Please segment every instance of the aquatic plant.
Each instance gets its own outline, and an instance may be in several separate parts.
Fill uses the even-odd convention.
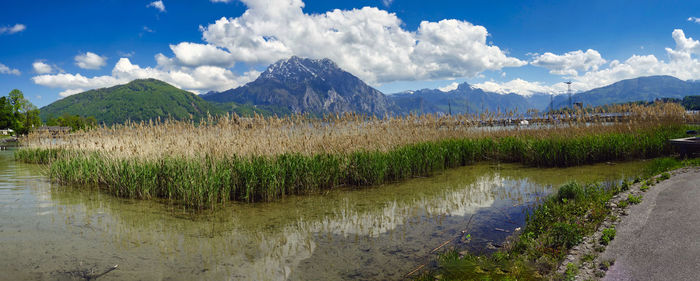
[[[504,128],[477,127],[493,119],[474,119],[468,116],[418,116],[378,118],[349,114],[313,119],[302,116],[241,118],[237,116],[212,117],[200,124],[168,120],[125,124],[57,136],[35,133],[22,140],[24,147],[15,154],[16,159],[27,162],[47,164],[50,177],[60,183],[97,186],[114,195],[133,198],[164,198],[190,206],[204,208],[228,201],[258,202],[271,201],[286,195],[314,193],[344,185],[353,186],[367,186],[403,180],[412,177],[427,176],[445,169],[482,161],[520,162],[527,165],[545,167],[578,165],[598,162],[662,156],[671,152],[667,139],[684,135],[687,126],[677,124],[685,115],[649,112],[644,111],[628,113],[642,121],[628,120],[622,123],[595,123],[589,120],[567,124]],[[669,112],[675,112],[673,105],[664,105]]]

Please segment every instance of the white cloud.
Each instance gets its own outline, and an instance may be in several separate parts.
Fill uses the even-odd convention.
[[[80,74],[68,74],[64,73],[49,75],[40,75],[32,77],[33,83],[49,87],[64,89],[59,95],[66,96],[82,92],[86,90],[124,84],[136,79],[155,78],[169,83],[179,88],[198,93],[203,91],[216,90],[221,91],[242,85],[255,79],[260,73],[256,71],[250,71],[238,76],[227,69],[215,66],[202,66],[192,67],[180,66],[174,63],[174,59],[168,58],[161,54],[156,55],[157,67],[142,67],[132,64],[128,58],[121,58],[113,68],[111,75],[107,75],[91,77],[86,77]]]
[[[540,82],[531,82],[518,78],[507,82],[500,83],[492,81],[488,81],[471,85],[472,87],[484,90],[485,91],[503,94],[514,93],[527,96],[537,93],[555,94],[562,93],[555,87],[546,85]]]
[[[152,2],[146,6],[149,7],[153,7],[160,11],[161,12],[165,12],[165,8],[164,4],[162,0],[159,0],[157,1]]]
[[[689,17],[687,20],[691,22],[698,23],[700,24],[700,18],[696,17]]]
[[[607,85],[625,79],[634,78],[642,76],[661,75],[671,75],[683,80],[696,80],[700,79],[700,62],[697,57],[700,53],[700,42],[690,37],[686,37],[683,30],[677,29],[672,32],[672,36],[676,44],[675,48],[666,48],[669,59],[668,61],[660,60],[653,55],[633,55],[625,61],[612,61],[607,68],[596,71],[591,71],[579,76],[573,77],[574,85],[581,89],[589,89]]]
[[[579,63],[577,68],[571,61],[585,62],[586,60],[572,58],[572,56],[585,57],[585,53],[572,52],[562,55],[548,54],[541,65],[548,68],[572,81],[572,90],[576,92],[583,91],[612,84],[621,80],[654,75],[670,75],[683,80],[700,80],[700,62],[697,57],[700,53],[700,41],[687,37],[682,29],[677,29],[672,32],[672,36],[676,45],[675,48],[665,48],[669,61],[659,60],[655,55],[633,55],[624,61],[614,60],[610,62],[602,69],[602,63],[593,63],[596,61],[600,62],[603,58],[597,59],[599,55],[596,51],[588,64],[590,71],[583,73],[566,71],[570,69],[586,70],[586,63]],[[517,79],[504,83],[499,83],[491,81],[473,85],[485,90],[504,93],[509,92],[514,92],[525,95],[535,92],[541,92],[557,94],[565,93],[567,86],[562,82],[551,85],[547,85],[537,82],[530,82]],[[550,62],[559,61],[567,62],[558,64],[554,63],[546,64],[545,61]]]
[[[307,14],[303,12],[304,3],[300,0],[242,0],[248,8],[239,18],[222,18],[200,29],[205,43],[184,42],[170,45],[174,57],[156,54],[156,67],[140,67],[123,58],[114,66],[111,75],[88,77],[78,74],[39,75],[32,78],[36,84],[63,89],[63,95],[91,89],[125,83],[138,78],[154,78],[165,81],[183,89],[194,91],[224,90],[239,86],[256,78],[260,73],[252,69],[242,74],[235,74],[229,69],[237,63],[252,65],[268,64],[294,55],[312,58],[330,58],[344,69],[375,85],[388,82],[473,77],[486,70],[499,70],[505,67],[518,67],[528,63],[508,56],[506,52],[486,41],[488,33],[485,27],[458,20],[444,20],[437,22],[422,21],[416,30],[404,30],[402,21],[395,14],[376,8],[366,7],[361,9],[329,11],[323,14]],[[104,58],[87,52],[83,57],[93,59],[93,65],[85,59],[81,67],[91,69],[105,65]],[[162,1],[155,1],[148,6],[165,10]]]
[[[447,92],[458,89],[459,83],[455,82],[452,83],[443,87],[440,87],[437,89],[443,92]]]
[[[323,14],[307,14],[302,11],[304,4],[301,0],[243,0],[249,9],[238,18],[221,18],[214,23],[201,28],[204,40],[209,44],[227,50],[235,61],[257,64],[265,64],[294,55],[313,58],[329,58],[346,70],[373,84],[395,81],[456,78],[474,76],[485,70],[497,70],[504,67],[521,66],[527,63],[509,56],[498,47],[485,43],[489,35],[484,27],[457,20],[445,20],[437,22],[423,21],[416,31],[404,30],[402,21],[395,14],[375,8],[366,7],[361,9],[329,11]]]
[[[231,53],[211,45],[199,44],[195,43],[183,42],[176,45],[170,45],[170,49],[175,53],[175,58],[182,64],[188,66],[195,66],[206,65],[215,66],[232,67],[235,63],[235,58]]]
[[[106,64],[106,57],[97,55],[97,54],[90,52],[86,52],[86,53],[75,56],[75,61],[77,66],[83,69],[90,69],[94,70],[99,69]]]
[[[41,61],[36,61],[32,64],[34,72],[38,74],[46,74],[51,73],[54,71],[52,66],[48,64]]]
[[[20,32],[25,30],[26,28],[27,27],[23,24],[16,24],[13,26],[0,27],[0,34],[12,34]]]
[[[86,90],[78,88],[74,89],[68,89],[63,91],[58,94],[60,95],[58,96],[65,97],[80,93],[85,92]]]
[[[392,4],[394,0],[382,0],[382,2],[384,5],[384,6],[388,7]]]
[[[583,71],[598,70],[599,67],[606,63],[598,51],[589,49],[584,52],[580,50],[569,52],[562,55],[558,55],[548,52],[541,55],[536,54],[531,64],[549,69],[551,74],[564,75],[570,75],[574,76],[578,75],[579,71]]]
[[[12,69],[9,67],[1,63],[0,64],[0,74],[6,74],[17,75],[21,75],[21,72],[17,69]]]

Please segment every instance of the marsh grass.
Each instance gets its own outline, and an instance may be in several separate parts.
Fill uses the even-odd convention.
[[[322,119],[312,119],[301,116],[263,118],[258,116],[247,119],[234,116],[213,117],[201,124],[166,120],[106,127],[59,136],[32,134],[22,140],[24,147],[15,153],[16,160],[47,165],[51,179],[66,184],[98,186],[115,195],[133,198],[164,198],[193,207],[208,208],[227,201],[257,202],[274,200],[286,195],[315,193],[340,186],[370,186],[421,176],[427,176],[445,169],[483,161],[519,162],[527,165],[544,167],[569,166],[608,161],[655,157],[671,153],[666,140],[683,135],[688,127],[677,124],[686,117],[671,105],[664,105],[661,111],[646,110],[631,114],[643,121],[615,123],[592,123],[590,119],[566,124],[502,128],[474,127],[495,117],[483,116],[476,120],[466,116],[414,116],[380,119],[347,114],[343,116],[327,116]]]

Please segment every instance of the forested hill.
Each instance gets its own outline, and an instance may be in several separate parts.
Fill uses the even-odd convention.
[[[129,83],[108,88],[95,89],[63,98],[40,109],[40,115],[43,121],[65,115],[94,116],[98,122],[108,125],[119,123],[123,123],[128,120],[135,121],[145,121],[153,119],[170,117],[180,120],[186,120],[192,118],[196,120],[206,117],[208,112],[213,115],[222,111],[194,94],[177,88],[167,83],[154,79],[139,79]]]

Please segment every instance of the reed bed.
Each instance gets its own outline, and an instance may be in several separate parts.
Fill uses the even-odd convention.
[[[364,186],[380,184],[418,176],[426,176],[441,170],[484,160],[515,162],[536,166],[567,166],[606,161],[653,157],[671,153],[666,140],[684,135],[687,126],[679,125],[697,116],[689,116],[676,104],[663,104],[652,107],[629,107],[613,121],[605,114],[580,111],[576,114],[530,118],[537,124],[525,127],[488,127],[518,118],[511,115],[486,114],[479,116],[410,116],[403,118],[378,118],[348,114],[317,119],[295,116],[283,118],[241,118],[237,116],[212,117],[203,123],[181,122],[169,120],[126,124],[57,136],[31,134],[22,140],[23,148],[17,151],[16,159],[28,162],[48,164],[51,178],[61,183],[97,185],[118,196],[137,198],[165,198],[196,207],[211,207],[218,203],[233,201],[253,202],[274,200],[284,195],[313,193],[343,185]]]

